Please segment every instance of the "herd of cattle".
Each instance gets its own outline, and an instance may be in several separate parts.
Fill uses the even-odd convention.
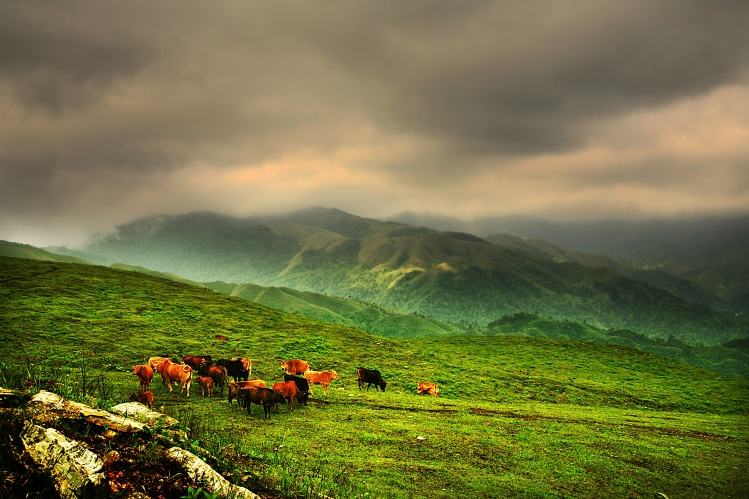
[[[308,362],[298,359],[280,361],[280,366],[284,373],[284,381],[273,384],[271,388],[266,387],[266,383],[260,379],[250,379],[252,372],[252,361],[246,358],[220,359],[214,362],[209,355],[198,356],[187,355],[182,358],[182,363],[177,363],[166,357],[152,357],[144,364],[134,365],[132,374],[138,377],[141,392],[130,399],[139,401],[153,410],[155,398],[149,387],[155,372],[159,373],[164,387],[171,393],[176,382],[180,387],[180,393],[189,397],[191,385],[193,381],[193,373],[197,373],[197,380],[203,396],[211,397],[215,388],[219,389],[223,397],[225,385],[228,391],[228,400],[231,406],[234,399],[251,414],[251,404],[262,405],[265,417],[270,418],[271,408],[280,403],[287,402],[291,411],[295,402],[306,405],[313,385],[321,385],[326,396],[331,382],[340,378],[335,370],[319,371],[312,371]],[[360,367],[356,371],[359,389],[375,385],[376,390],[385,390],[387,384],[379,371]],[[439,388],[435,383],[421,382],[417,383],[417,394],[439,396]]]

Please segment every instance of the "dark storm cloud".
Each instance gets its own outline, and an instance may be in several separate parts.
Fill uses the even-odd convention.
[[[736,1],[538,1],[530,2],[298,2],[96,1],[4,2],[0,7],[0,104],[8,118],[0,123],[0,206],[9,213],[56,211],[62,214],[94,192],[127,197],[188,168],[226,169],[261,165],[306,153],[328,158],[344,150],[375,150],[348,167],[380,172],[401,181],[437,186],[460,168],[464,177],[503,169],[519,158],[571,153],[590,145],[599,126],[633,111],[656,109],[733,84],[745,85],[749,63],[749,3]],[[611,171],[603,170],[584,179],[599,185],[639,175]],[[651,178],[669,184],[679,166],[675,161],[670,171]],[[172,198],[148,206],[169,211]],[[136,209],[122,201],[117,210]]]

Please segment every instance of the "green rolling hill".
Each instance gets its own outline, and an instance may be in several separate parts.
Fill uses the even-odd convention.
[[[83,259],[73,256],[55,253],[30,245],[19,243],[0,240],[0,256],[5,257],[23,258],[46,261],[52,261],[78,263],[87,263]]]
[[[4,385],[45,386],[102,406],[121,401],[138,388],[130,367],[154,354],[208,353],[216,356],[247,355],[255,361],[254,375],[273,383],[281,378],[278,358],[305,358],[317,369],[333,368],[341,374],[326,398],[318,392],[309,406],[291,412],[281,407],[268,422],[227,405],[226,399],[170,396],[157,382],[151,386],[163,411],[189,422],[193,442],[233,462],[231,480],[285,497],[324,493],[329,496],[432,497],[444,495],[446,489],[458,496],[574,495],[583,496],[657,495],[745,496],[749,490],[747,467],[749,383],[623,346],[515,335],[455,336],[396,340],[284,313],[196,286],[144,274],[96,266],[0,257],[0,342],[3,346],[0,379]],[[359,364],[381,370],[389,384],[386,393],[358,391],[353,372]],[[417,397],[414,383],[424,380],[440,383],[442,398]],[[80,391],[84,365],[91,380],[102,374],[98,390]],[[213,341],[216,333],[230,337],[226,344]]]
[[[719,344],[732,338],[749,336],[749,327],[745,318],[684,299],[699,292],[674,278],[668,283],[672,292],[652,284],[668,280],[662,277],[647,283],[632,277],[634,271],[602,266],[589,266],[573,259],[561,260],[542,251],[528,251],[496,244],[464,233],[444,232],[358,217],[338,210],[317,208],[282,216],[240,219],[209,213],[148,218],[118,228],[116,232],[91,244],[86,250],[113,262],[122,262],[182,276],[193,281],[243,283],[296,289],[364,301],[405,314],[418,314],[435,320],[469,327],[482,326],[503,315],[519,312],[532,312],[547,316],[590,322],[605,328],[626,328],[664,339],[672,336],[689,343]],[[701,301],[712,299],[706,292]]]

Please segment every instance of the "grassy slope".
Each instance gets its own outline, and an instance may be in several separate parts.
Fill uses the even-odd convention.
[[[224,400],[192,399],[188,402],[165,394],[160,385],[153,388],[166,411],[181,416],[187,408],[231,451],[249,455],[252,468],[268,483],[291,495],[316,486],[341,497],[366,492],[382,496],[495,496],[529,494],[600,496],[666,493],[669,497],[749,494],[747,408],[749,385],[745,379],[727,378],[623,347],[524,337],[459,337],[397,341],[286,314],[188,285],[135,273],[82,265],[0,258],[0,335],[5,363],[23,354],[76,367],[83,358],[107,369],[121,399],[138,386],[128,369],[156,353],[245,354],[256,360],[255,374],[271,382],[280,379],[276,358],[304,357],[316,368],[335,368],[342,377],[325,401],[291,413],[282,407],[270,422],[230,409]],[[358,392],[352,372],[358,364],[380,369],[389,381],[387,393]],[[414,382],[424,379],[440,382],[444,396],[438,400],[414,396]],[[223,346],[212,341],[214,334],[228,334],[230,342]]]
[[[58,254],[35,247],[30,245],[0,240],[0,256],[4,257],[23,258],[46,261],[52,261],[78,263],[86,263],[83,259],[72,256]]]
[[[714,370],[728,375],[749,376],[749,352],[739,346],[742,340],[737,340],[737,347],[723,345],[707,346],[692,346],[671,338],[666,340],[648,338],[635,332],[627,330],[607,330],[588,324],[540,317],[533,314],[520,313],[506,316],[489,324],[484,333],[489,334],[500,334],[525,335],[539,337],[568,339],[609,343],[643,350],[664,357],[675,358],[695,366]]]
[[[403,314],[386,310],[375,305],[356,300],[339,298],[316,293],[288,288],[267,287],[250,284],[234,284],[219,282],[201,283],[214,291],[249,300],[276,309],[323,321],[355,327],[385,336],[402,338],[428,336],[441,336],[460,333],[458,328],[427,318],[411,314]]]

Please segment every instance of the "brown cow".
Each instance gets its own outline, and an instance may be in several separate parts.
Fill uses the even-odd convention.
[[[218,334],[219,335],[215,335],[215,338],[218,342],[225,343],[227,342],[229,338],[227,336]]]
[[[337,380],[339,377],[336,371],[306,371],[303,376],[309,381],[310,385],[318,384],[323,386],[324,392],[327,396],[329,386],[333,380]],[[310,387],[310,393],[312,393],[311,386]]]
[[[129,397],[131,401],[136,401],[146,406],[151,410],[153,410],[155,405],[155,397],[153,393],[149,391],[141,392],[137,394],[133,394]]]
[[[154,356],[149,358],[147,364],[151,367],[153,371],[158,372],[158,366],[164,361],[169,359],[165,357],[158,356]],[[162,376],[162,384],[165,388],[166,384],[166,381],[165,381]]]
[[[280,365],[286,374],[296,375],[304,373],[306,371],[310,370],[310,366],[308,362],[298,359],[294,359],[290,360],[284,360],[280,361]]]
[[[223,395],[224,386],[227,380],[228,374],[226,368],[223,366],[219,366],[215,365],[208,368],[207,375],[211,377],[214,381],[214,385],[219,387],[221,395]]]
[[[289,410],[293,410],[293,401],[298,397],[298,391],[296,383],[293,381],[287,381],[273,384],[272,390],[278,394],[282,398],[288,401]]]
[[[140,384],[140,391],[144,392],[148,391],[148,386],[153,378],[153,369],[148,365],[134,365],[132,374],[137,376],[139,380]]]
[[[264,416],[270,419],[272,407],[284,400],[282,396],[270,389],[265,388],[246,387],[242,389],[242,395],[249,414],[251,415],[251,404],[253,403],[262,405],[264,410]]]
[[[186,355],[182,357],[183,363],[188,365],[195,371],[199,372],[204,373],[212,362],[211,356],[207,355],[198,356],[192,355]]]
[[[208,397],[212,396],[213,387],[214,383],[213,378],[206,376],[199,376],[198,381],[200,385],[201,389],[201,396],[206,396],[207,391]]]
[[[230,382],[228,386],[228,400],[231,406],[234,398],[238,399],[238,404],[241,408],[240,392],[242,388],[249,387],[264,388],[266,385],[264,381],[259,379],[244,381]]]
[[[430,395],[435,397],[439,396],[439,388],[437,384],[428,382],[419,382],[417,385],[417,393],[421,395]]]
[[[158,371],[162,377],[170,393],[172,392],[172,382],[179,382],[181,387],[180,396],[186,391],[188,399],[192,377],[193,370],[190,366],[182,364],[177,364],[173,363],[167,359],[159,364]]]

